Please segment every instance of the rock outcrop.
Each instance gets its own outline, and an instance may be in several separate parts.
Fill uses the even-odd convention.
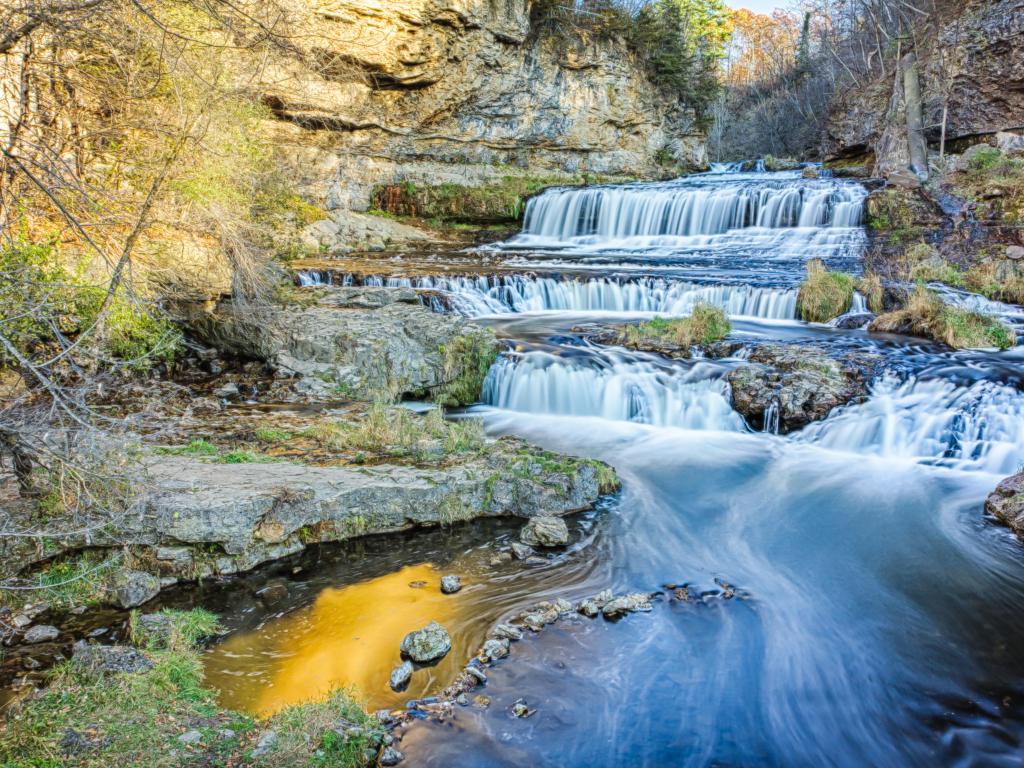
[[[401,183],[483,185],[511,174],[576,173],[656,175],[666,161],[683,167],[706,164],[704,140],[690,112],[656,90],[644,70],[620,40],[554,37],[530,26],[530,0],[293,0],[291,26],[302,31],[289,41],[297,47],[293,56],[277,55],[261,78],[262,98],[279,120],[271,125],[274,142],[311,198],[323,204],[343,230],[349,211],[366,211],[375,186]]]
[[[593,461],[565,458],[555,466],[550,459],[541,465],[533,455],[541,452],[514,438],[501,438],[483,452],[437,468],[381,463],[373,466],[308,466],[290,463],[234,464],[207,462],[195,458],[167,456],[155,458],[149,472],[152,488],[143,513],[134,522],[126,521],[120,539],[132,545],[170,581],[245,571],[265,562],[298,552],[308,545],[421,526],[449,525],[482,516],[514,516],[526,518],[564,514],[589,508],[600,495],[599,474],[603,466]]]
[[[250,308],[236,309],[227,301],[216,312],[195,317],[190,324],[201,339],[222,352],[266,361],[282,375],[302,377],[302,391],[314,395],[332,394],[371,402],[385,395],[445,396],[451,406],[475,402],[485,375],[499,347],[491,332],[458,317],[435,313],[421,303],[418,294],[410,288],[334,288],[325,292],[299,292],[294,304],[274,305],[255,315]]]
[[[1013,530],[1024,541],[1024,473],[1018,473],[1001,481],[996,488],[987,498],[985,504],[985,510]]]
[[[944,106],[946,110],[946,139],[949,144],[1024,126],[1024,0],[974,0],[943,16],[936,46],[917,51],[920,63],[925,125],[932,127],[927,136],[932,141],[938,141]],[[868,159],[875,175],[887,175],[907,168],[908,158],[900,79],[892,77],[891,70],[884,77],[840,92],[831,108],[825,152],[834,157],[862,157]]]

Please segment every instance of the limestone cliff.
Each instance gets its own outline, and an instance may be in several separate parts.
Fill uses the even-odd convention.
[[[921,80],[926,134],[930,143],[938,145],[945,109],[947,149],[997,132],[1024,128],[1024,0],[969,0],[959,12],[942,17],[934,42],[917,51],[921,66]],[[885,175],[908,164],[901,85],[892,75],[847,90],[838,95],[830,111],[825,150],[828,155],[847,158],[872,157],[874,175]]]
[[[332,212],[367,210],[374,185],[401,183],[478,185],[507,175],[596,173],[647,176],[664,173],[664,166],[701,166],[706,161],[703,135],[694,126],[692,113],[658,92],[624,43],[614,40],[555,39],[530,28],[530,0],[291,0],[292,52],[273,60],[258,82],[261,97],[278,119],[272,127],[275,142],[292,164],[304,191]]]

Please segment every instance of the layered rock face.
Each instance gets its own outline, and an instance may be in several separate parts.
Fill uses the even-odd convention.
[[[367,210],[373,186],[400,182],[478,184],[509,174],[551,172],[651,175],[668,159],[683,166],[705,164],[704,138],[693,126],[692,114],[659,95],[640,66],[621,42],[556,39],[531,29],[529,0],[294,0],[292,24],[299,56],[278,58],[261,77],[262,97],[278,118],[275,140],[295,165],[296,177],[331,210]]]
[[[945,106],[947,143],[1024,127],[1024,0],[972,0],[955,16],[944,16],[935,46],[919,50],[924,117],[929,142],[938,141]],[[907,166],[907,154],[901,84],[891,76],[840,93],[832,107],[825,152],[836,157],[874,156],[874,175],[884,175]]]

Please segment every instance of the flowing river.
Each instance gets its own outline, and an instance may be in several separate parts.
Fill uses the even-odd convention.
[[[489,671],[490,706],[457,707],[452,721],[414,724],[400,742],[408,764],[419,766],[787,766],[1020,765],[1024,747],[1024,547],[1010,532],[984,517],[982,501],[1000,478],[1024,464],[1024,395],[1019,391],[1021,352],[951,352],[916,340],[800,323],[795,318],[795,292],[809,257],[856,273],[866,241],[859,219],[865,191],[857,183],[787,174],[717,173],[663,183],[549,191],[530,202],[521,234],[488,250],[503,265],[500,274],[435,278],[383,275],[378,281],[430,288],[448,296],[448,306],[492,326],[511,346],[488,375],[483,404],[473,409],[493,434],[517,434],[553,450],[605,459],[624,479],[621,494],[573,521],[574,544],[568,551],[531,565],[489,563],[489,542],[514,536],[515,524],[490,522],[410,537],[398,556],[383,543],[351,545],[310,571],[283,572],[295,610],[222,597],[227,622],[238,631],[208,655],[208,673],[230,704],[264,712],[334,685],[356,684],[373,706],[391,706],[441,688],[481,642],[489,624],[544,597],[582,598],[608,587],[618,593],[686,584],[696,601],[655,603],[654,610],[620,620],[560,623],[513,645],[512,656]],[[750,429],[733,409],[723,376],[737,360],[675,360],[589,344],[570,330],[579,323],[684,314],[699,300],[718,304],[733,317],[735,339],[825,343],[882,355],[887,371],[866,399],[786,437]],[[403,696],[387,691],[387,671],[397,658],[393,637],[434,617],[452,629],[456,650]],[[464,574],[468,589],[444,603],[406,585],[450,570]],[[522,696],[537,713],[521,720],[508,710]],[[347,278],[310,271],[304,283],[342,282]],[[732,600],[709,599],[735,589]]]

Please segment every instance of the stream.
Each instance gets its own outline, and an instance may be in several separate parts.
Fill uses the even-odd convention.
[[[493,327],[510,347],[488,374],[482,404],[471,409],[492,435],[515,434],[552,450],[605,459],[622,475],[623,492],[571,521],[572,547],[525,564],[493,564],[493,543],[512,540],[518,525],[491,521],[406,537],[400,549],[369,539],[279,565],[229,594],[191,597],[222,613],[233,634],[207,654],[207,676],[228,705],[263,714],[338,686],[353,685],[372,707],[395,706],[442,688],[481,642],[491,624],[547,596],[581,599],[608,587],[617,593],[687,584],[694,595],[717,595],[725,583],[737,590],[734,600],[657,601],[653,610],[619,620],[562,622],[513,645],[512,656],[489,671],[488,706],[458,707],[448,722],[417,721],[401,738],[408,766],[1020,765],[1024,742],[1024,550],[1012,533],[984,517],[982,502],[998,481],[1024,463],[1024,401],[1020,350],[952,352],[919,340],[802,323],[796,319],[796,290],[809,257],[857,274],[867,239],[859,220],[865,190],[855,182],[779,173],[702,174],[670,182],[548,191],[529,202],[522,233],[484,251],[503,266],[493,274],[379,276],[368,282],[429,288],[447,296],[447,307]],[[752,431],[732,408],[724,375],[738,359],[670,361],[650,354],[593,345],[571,329],[581,324],[685,314],[700,300],[721,306],[733,317],[733,338],[823,344],[882,355],[887,371],[866,399],[788,436]],[[453,632],[454,652],[400,695],[387,690],[387,672],[397,661],[397,636],[434,618]],[[413,585],[459,572],[468,586],[452,598]],[[343,284],[352,277],[314,269],[299,275],[304,284]],[[516,719],[509,708],[522,697],[537,713]],[[991,310],[1019,317],[1021,308],[1001,305]]]

